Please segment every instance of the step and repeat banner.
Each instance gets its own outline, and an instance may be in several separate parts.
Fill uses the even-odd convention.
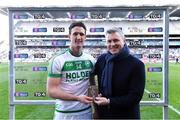
[[[144,62],[146,67],[146,86],[143,98],[143,101],[157,101],[162,100],[163,95],[162,91],[163,81],[162,75],[163,59],[163,34],[164,30],[163,25],[163,11],[159,10],[121,10],[123,11],[115,10],[78,10],[74,10],[65,11],[56,9],[54,10],[35,10],[14,10],[12,15],[13,31],[14,56],[14,67],[15,77],[14,81],[15,87],[14,96],[16,100],[50,100],[51,98],[47,96],[46,87],[48,65],[48,61],[55,55],[59,52],[64,50],[68,48],[70,44],[70,41],[68,37],[69,32],[68,28],[71,22],[76,21],[83,21],[87,27],[87,38],[84,47],[84,51],[92,55],[96,58],[102,53],[106,52],[106,43],[105,34],[106,30],[112,27],[117,27],[123,31],[126,37],[127,45],[129,46],[131,54],[132,54]],[[173,25],[169,27],[172,28],[175,33],[179,31]]]

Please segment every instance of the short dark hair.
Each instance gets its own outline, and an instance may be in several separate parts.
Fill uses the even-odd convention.
[[[84,23],[80,22],[73,22],[69,27],[69,34],[71,34],[72,27],[73,28],[77,26],[82,27],[83,27],[85,31],[86,34],[86,27]]]

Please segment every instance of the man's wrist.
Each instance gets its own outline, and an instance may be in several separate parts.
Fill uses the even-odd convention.
[[[107,103],[109,106],[110,102],[110,99],[108,97],[107,99]]]
[[[76,101],[80,101],[80,96],[76,96],[75,99]]]
[[[110,108],[110,100],[111,99],[107,98],[107,104],[109,110]]]

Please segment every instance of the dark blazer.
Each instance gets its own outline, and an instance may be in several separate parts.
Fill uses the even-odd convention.
[[[129,54],[126,58],[114,60],[114,65],[112,73],[112,95],[109,97],[110,101],[110,105],[106,106],[99,106],[97,107],[100,120],[101,119],[140,119],[140,110],[139,103],[142,98],[145,86],[145,67],[143,62],[128,53]],[[103,93],[100,84],[101,86],[101,80],[102,72],[105,66],[105,58],[108,53],[101,55],[98,59],[95,65],[95,74],[97,74],[98,78],[98,84],[100,93]]]

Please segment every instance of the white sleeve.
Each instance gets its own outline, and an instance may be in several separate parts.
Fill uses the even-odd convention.
[[[48,76],[51,77],[61,77],[62,75],[61,76],[61,71],[62,67],[61,69],[61,63],[60,59],[57,58],[59,57],[54,57],[56,58],[51,59],[49,63],[48,70]]]

